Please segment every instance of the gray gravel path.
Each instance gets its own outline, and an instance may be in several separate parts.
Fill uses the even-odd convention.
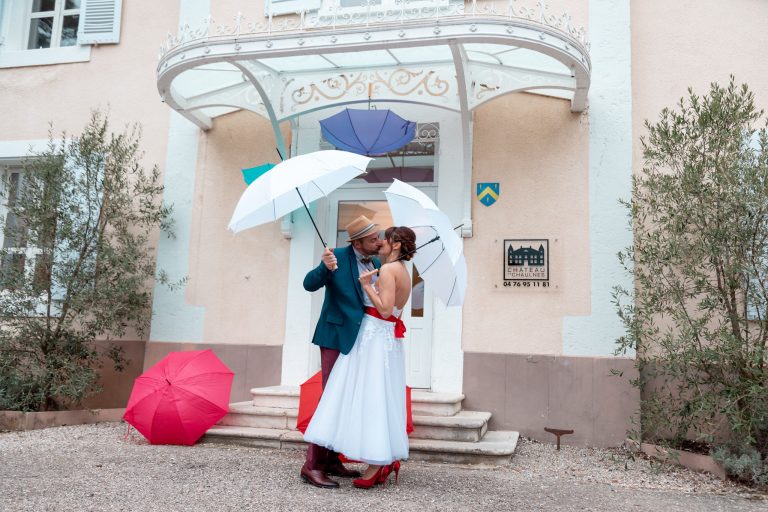
[[[0,511],[78,510],[193,511],[213,510],[284,511],[467,511],[536,510],[555,511],[596,510],[713,511],[768,511],[768,496],[685,469],[654,466],[645,460],[630,460],[620,450],[596,450],[565,447],[559,453],[551,446],[522,439],[513,462],[505,467],[472,467],[407,461],[402,468],[399,485],[370,491],[354,489],[349,480],[342,480],[342,489],[320,490],[299,481],[298,473],[304,453],[291,450],[283,451],[210,444],[187,447],[149,445],[135,433],[124,440],[125,426],[118,424],[100,424],[22,432],[0,433]]]

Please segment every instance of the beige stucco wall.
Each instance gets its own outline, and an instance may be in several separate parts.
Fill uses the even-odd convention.
[[[162,172],[165,164],[168,134],[169,108],[159,100],[154,72],[159,45],[169,29],[178,23],[178,2],[162,2],[155,5],[148,3],[124,2],[122,12],[122,29],[119,43],[91,47],[91,60],[87,62],[0,69],[0,111],[2,115],[0,126],[0,142],[46,140],[51,122],[54,137],[60,137],[63,131],[69,136],[79,134],[88,121],[92,109],[108,111],[112,131],[121,132],[129,124],[140,123],[143,136],[140,148],[144,151],[143,164],[148,169],[157,164]],[[137,333],[129,332],[125,338],[129,340],[137,337]],[[155,247],[156,239],[150,243]]]
[[[590,271],[588,225],[588,127],[585,115],[570,113],[570,102],[529,94],[511,94],[484,105],[475,112],[473,142],[473,182],[500,182],[500,199],[488,208],[473,199],[474,237],[465,240],[465,249],[471,284],[465,300],[463,320],[463,350],[470,352],[562,354],[562,318],[566,315],[584,315],[589,313]],[[550,238],[550,288],[503,288],[501,280],[504,260],[503,243],[504,238]]]
[[[144,137],[142,147],[146,152],[146,164],[164,164],[169,114],[169,108],[160,101],[156,86],[155,71],[159,46],[169,29],[177,25],[178,15],[178,2],[123,2],[121,38],[119,44],[93,45],[90,62],[2,69],[0,73],[0,110],[3,114],[3,120],[0,124],[0,140],[17,140],[46,139],[48,135],[48,123],[52,121],[56,134],[62,131],[77,134],[87,121],[92,108],[109,108],[113,130],[118,131],[128,123],[139,122],[143,125]]]
[[[246,230],[236,235],[226,229],[237,202],[246,187],[240,169],[277,161],[273,132],[269,122],[253,113],[242,111],[217,118],[213,129],[202,134],[200,140],[193,207],[187,299],[189,304],[204,307],[204,343],[278,345],[283,344],[290,241],[282,236],[279,221]]]
[[[764,29],[768,17],[768,3],[761,0],[736,0],[729,2],[713,0],[681,0],[674,2],[659,0],[645,0],[631,3],[633,122],[634,143],[633,148],[633,167],[635,172],[642,170],[642,149],[638,138],[646,133],[643,123],[647,119],[654,123],[663,107],[674,107],[680,98],[686,96],[689,85],[699,95],[707,93],[711,82],[726,85],[732,73],[739,84],[746,82],[756,95],[757,105],[761,108],[768,108],[768,61],[765,57],[765,50],[768,46],[768,32]]]

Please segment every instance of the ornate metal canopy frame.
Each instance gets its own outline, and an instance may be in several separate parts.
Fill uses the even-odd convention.
[[[568,16],[555,17],[547,14],[543,1],[534,9],[518,7],[510,0],[505,13],[498,14],[494,3],[450,4],[446,6],[410,8],[403,1],[398,9],[344,15],[337,13],[309,16],[304,13],[275,23],[271,15],[259,24],[249,23],[239,13],[232,26],[214,28],[212,19],[208,18],[201,29],[193,30],[186,26],[163,46],[157,72],[158,88],[163,101],[205,130],[212,126],[211,118],[234,109],[248,109],[278,123],[314,110],[367,101],[371,91],[376,101],[420,103],[465,113],[498,96],[519,91],[539,91],[570,98],[573,112],[585,109],[591,66],[583,29],[573,29]],[[207,71],[209,85],[186,92],[176,82],[190,70]],[[295,58],[313,56],[325,60],[327,66],[311,66],[296,70]],[[391,62],[366,62],[366,56],[378,52],[388,52]],[[515,51],[529,56],[523,66],[515,65]],[[537,68],[530,58],[533,53],[548,65]],[[402,58],[404,49],[424,58]],[[560,73],[552,70],[554,61],[562,64]],[[349,56],[354,53],[360,56],[359,62],[350,62]],[[217,73],[229,80],[210,79]],[[290,64],[281,69],[280,62]],[[233,78],[232,71],[241,73]]]
[[[214,117],[244,108],[271,120],[281,154],[287,154],[278,124],[313,111],[370,101],[417,103],[460,113],[463,136],[469,138],[471,111],[491,99],[514,92],[526,91],[570,99],[572,112],[585,110],[591,66],[583,28],[572,27],[570,15],[551,16],[542,0],[534,8],[518,6],[517,0],[504,3],[472,1],[466,5],[453,0],[398,0],[394,9],[368,7],[354,11],[333,7],[276,19],[271,15],[251,23],[239,13],[231,26],[217,26],[209,16],[197,30],[184,25],[177,36],[170,36],[161,48],[156,80],[162,100],[202,129],[210,129]],[[467,198],[464,235],[471,236],[470,204]],[[464,151],[464,168],[471,166],[471,151]]]

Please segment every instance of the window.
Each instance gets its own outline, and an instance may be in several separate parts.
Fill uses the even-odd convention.
[[[436,162],[436,148],[439,138],[439,123],[434,122],[430,123],[417,123],[416,135],[414,139],[404,147],[385,155],[376,157],[369,165],[366,173],[350,182],[352,184],[390,184],[394,178],[409,183],[427,184],[436,183],[437,179],[435,166]],[[321,133],[319,148],[321,150],[336,149]]]
[[[28,28],[27,49],[39,49],[72,46],[76,45],[78,41],[77,37],[80,14],[80,0],[32,0]]]
[[[24,186],[23,171],[20,167],[11,166],[4,171],[2,183],[2,203],[0,207],[0,216],[2,216],[2,230],[0,230],[0,243],[5,253],[0,259],[0,276],[2,276],[2,284],[5,289],[14,287],[13,282],[23,275],[33,273],[40,285],[44,285],[49,278],[40,257],[41,251],[27,243],[26,231],[20,221],[9,208],[14,204]]]
[[[333,12],[339,12],[354,13],[367,11],[398,10],[404,7],[409,9],[427,7],[447,7],[450,1],[456,2],[460,0],[266,0],[265,5],[265,16],[273,15],[294,14],[301,12],[319,11],[320,15],[327,15]]]
[[[122,0],[20,0],[6,1],[0,0],[0,68],[69,63],[89,61],[92,44],[110,44],[118,43],[120,34]]]

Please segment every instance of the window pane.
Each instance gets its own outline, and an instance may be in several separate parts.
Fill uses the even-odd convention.
[[[75,9],[80,8],[80,0],[66,0],[65,7],[65,9]]]
[[[28,49],[50,48],[51,44],[51,38],[53,22],[53,17],[48,18],[36,18],[31,20],[29,41],[28,44]]]
[[[34,13],[38,12],[53,11],[55,8],[55,0],[33,0],[32,11]]]
[[[18,288],[21,284],[24,276],[25,254],[5,254],[0,261],[0,288],[13,290]]]
[[[373,222],[380,225],[382,230],[392,225],[392,220],[387,201],[383,200],[374,200],[372,201],[339,201],[338,206],[336,247],[343,247],[349,244],[347,241],[348,235],[345,228],[349,223],[360,215],[364,215]]]
[[[351,7],[358,7],[377,6],[382,4],[382,0],[340,0],[340,7],[344,8]]]
[[[73,46],[77,44],[77,35],[79,15],[72,15],[63,17],[63,22],[61,40],[60,46]]]
[[[412,268],[412,286],[411,309],[411,316],[420,318],[424,316],[424,282],[414,265]]]
[[[45,291],[49,286],[51,278],[51,258],[44,254],[39,254],[34,260],[34,268],[33,287],[36,292],[41,293]]]

